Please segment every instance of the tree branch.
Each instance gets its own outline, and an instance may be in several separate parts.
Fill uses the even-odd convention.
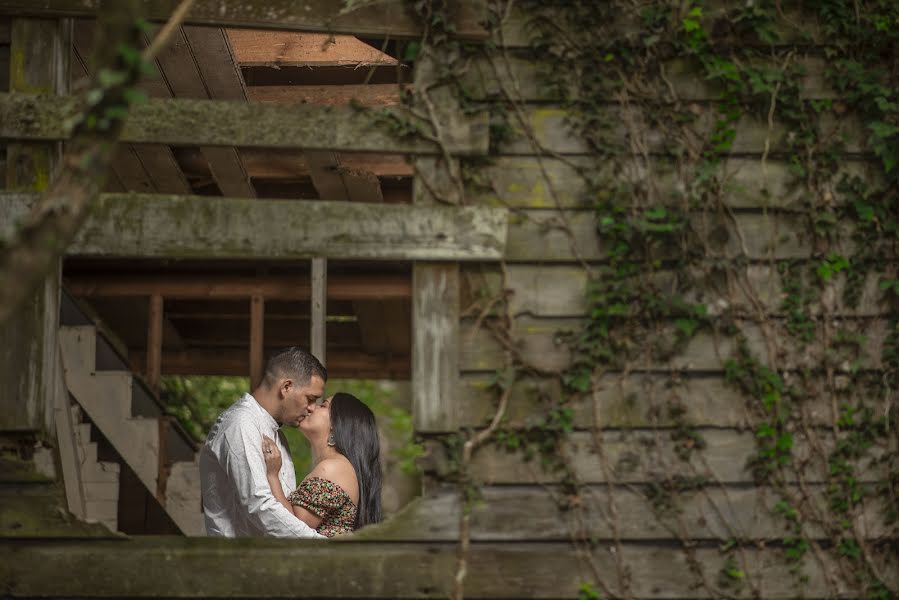
[[[11,238],[4,243],[0,242],[0,324],[9,319],[34,291],[73,240],[105,183],[117,143],[131,104],[143,97],[136,87],[140,79],[145,61],[139,50],[142,32],[138,9],[141,3],[137,0],[106,1],[101,11],[95,49],[96,65],[91,85],[83,97],[84,110],[75,120],[59,174]],[[171,36],[162,34],[177,28],[194,0],[184,0],[151,47],[155,53]]]

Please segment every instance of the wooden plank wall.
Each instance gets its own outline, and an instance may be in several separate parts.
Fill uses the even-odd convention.
[[[784,563],[785,520],[774,511],[777,491],[757,484],[747,464],[758,452],[749,398],[725,381],[725,362],[737,351],[734,338],[710,332],[697,335],[673,360],[639,360],[628,373],[612,372],[601,377],[595,394],[576,397],[571,401],[573,428],[560,449],[581,487],[576,497],[568,496],[563,473],[544,470],[539,458],[489,445],[475,455],[471,476],[483,486],[472,510],[473,551],[493,543],[522,551],[568,540],[570,562],[549,579],[574,596],[569,580],[596,581],[599,572],[614,595],[629,597],[611,564],[593,570],[577,558],[585,545],[626,553],[632,597],[703,597],[709,590],[678,588],[687,543],[709,549],[730,539],[758,541],[761,563]],[[595,164],[586,145],[569,129],[560,91],[544,84],[543,73],[554,68],[529,58],[527,15],[513,11],[500,44],[509,52],[492,67],[483,57],[472,60],[464,75],[467,92],[499,111],[511,111],[502,93],[522,101],[521,113],[535,137],[531,140],[512,114],[508,134],[493,142],[490,163],[470,165],[467,175],[466,202],[509,208],[512,213],[503,269],[494,263],[466,264],[461,268],[460,377],[455,411],[461,428],[485,428],[493,416],[499,394],[493,385],[506,367],[510,347],[535,369],[553,373],[571,367],[572,357],[564,334],[579,331],[589,316],[586,292],[589,277],[609,256],[597,233],[594,200],[578,170]],[[730,215],[718,256],[746,273],[744,289],[727,289],[710,274],[704,282],[719,294],[690,300],[707,304],[712,315],[718,297],[737,313],[764,311],[772,328],[765,332],[749,319],[735,323],[756,356],[769,357],[768,339],[778,340],[778,362],[773,366],[793,373],[820,367],[825,340],[820,337],[803,346],[788,333],[780,260],[794,260],[803,270],[812,271],[821,251],[810,243],[807,217],[794,212],[806,201],[785,156],[787,128],[744,117],[738,124],[732,155],[721,168],[731,176],[722,200]],[[385,527],[385,534],[399,540],[458,540],[460,506],[456,489],[444,483],[456,476],[458,454],[435,440],[426,461],[432,497],[411,507],[404,520]],[[859,303],[850,307],[841,299],[847,278],[837,275],[828,294],[808,307],[812,315],[832,314],[834,326],[845,326],[865,337],[859,368],[883,375],[880,357],[895,309],[885,302],[876,272],[864,279]],[[515,384],[505,423],[514,428],[534,423],[546,412],[547,400],[563,396],[558,379],[529,374]],[[790,481],[790,493],[813,504],[826,502],[827,463],[808,443],[799,441],[792,453],[804,468],[803,482]],[[840,171],[872,180],[871,157],[863,155],[865,134],[852,119],[833,120],[823,116],[822,127],[847,141]],[[702,110],[718,93],[689,62],[676,58],[665,69],[677,96]],[[651,491],[661,482],[684,481],[702,477],[717,484],[679,494],[673,510],[661,516]],[[804,60],[803,98],[826,99],[838,96],[824,80],[824,61],[813,56]],[[763,597],[778,597],[791,576],[744,566],[746,575]],[[496,337],[485,324],[501,313],[485,301],[506,292],[513,321],[507,338]],[[829,397],[805,399],[809,427],[826,429],[834,421]],[[858,518],[870,537],[895,537],[896,531],[885,525],[875,501]],[[662,192],[676,192],[677,176],[664,160],[653,160],[644,177],[653,179]],[[685,422],[705,446],[683,461],[678,450]],[[862,481],[885,481],[889,468],[859,461],[855,466]],[[827,572],[811,568],[805,594],[827,596]],[[654,557],[666,557],[654,566],[673,587],[645,585],[653,576],[642,569]],[[690,127],[697,137],[708,138],[715,115],[709,110]],[[706,554],[702,568],[722,567],[725,553]],[[806,534],[827,546],[833,535],[813,526]],[[419,158],[419,172],[434,173],[440,158]],[[649,155],[663,154],[662,139],[650,137]],[[873,454],[888,457],[897,451],[895,440]],[[552,597],[549,582],[527,592]],[[818,437],[827,448],[835,447],[834,436],[821,432]],[[837,224],[846,241],[851,239],[851,225]],[[672,416],[666,406],[683,405],[684,415]],[[861,250],[850,240],[843,250],[851,254]],[[673,280],[672,273],[660,272],[658,282]],[[623,140],[627,133],[622,124],[615,134]],[[611,166],[597,178],[613,176]],[[882,402],[896,409],[896,398]],[[703,215],[694,216],[701,232]],[[720,592],[742,595],[747,589]],[[591,427],[599,422],[600,439]]]

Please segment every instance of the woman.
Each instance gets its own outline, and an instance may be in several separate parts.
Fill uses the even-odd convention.
[[[276,444],[269,437],[264,437],[263,448],[269,484],[276,499],[304,522],[326,537],[332,537],[381,520],[379,445],[374,414],[366,405],[350,394],[338,393],[312,409],[298,427],[310,443],[314,468],[289,496],[285,496],[278,475],[282,460]]]

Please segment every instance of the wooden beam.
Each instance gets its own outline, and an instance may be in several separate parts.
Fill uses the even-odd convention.
[[[132,107],[121,137],[122,142],[196,146],[211,145],[393,153],[440,154],[441,148],[425,136],[407,135],[408,128],[419,128],[428,133],[430,124],[413,116],[401,107],[387,107],[372,109],[336,106],[292,105],[187,99],[167,100],[151,99],[146,103]],[[9,93],[0,95],[0,137],[31,141],[67,140],[70,132],[68,124],[77,113],[80,99],[72,97],[59,97]],[[458,114],[442,123],[446,150],[457,155],[485,155],[488,149],[488,123],[486,114],[470,115]]]
[[[328,286],[327,275],[327,258],[316,257],[311,260],[311,317],[310,344],[311,352],[324,365],[326,360],[326,326],[327,304],[327,290]]]
[[[225,196],[251,198],[256,196],[256,192],[252,185],[235,148],[229,147],[201,146],[200,150],[208,162],[212,176],[221,193]]]
[[[246,100],[245,84],[235,61],[234,51],[225,30],[216,27],[188,26],[181,28],[188,43],[210,98],[224,100]]]
[[[261,384],[263,373],[264,324],[264,297],[259,295],[253,295],[250,300],[250,330],[249,353],[249,372],[251,389],[255,389]]]
[[[157,57],[159,68],[170,89],[170,97],[178,98],[231,100],[241,102],[246,101],[242,81],[231,58],[230,51],[221,29],[201,27],[182,28],[175,31],[170,42]],[[224,196],[255,198],[255,192],[234,148],[228,147],[200,146],[200,151],[207,162],[213,178]]]
[[[157,192],[167,194],[186,194],[192,191],[186,180],[169,147],[161,144],[143,144],[130,146],[131,150],[136,154],[142,166],[152,181]],[[140,188],[132,188],[128,191],[141,191]],[[126,149],[123,145],[122,150]]]
[[[249,352],[245,348],[192,348],[182,351],[164,352],[162,356],[162,373],[168,375],[197,375],[246,376],[249,371]],[[332,349],[328,356],[327,368],[330,377],[341,378],[361,378],[407,380],[410,374],[410,355],[392,355],[351,351],[340,351]],[[135,351],[128,354],[132,365],[142,365],[146,358],[144,352]],[[264,352],[273,352],[279,348],[273,347],[265,347]]]
[[[83,275],[68,275],[65,279],[65,287],[73,296],[87,298],[114,298],[141,297],[158,294],[170,299],[245,299],[257,295],[270,300],[308,300],[313,288],[308,280],[297,279],[297,275],[245,277],[229,275],[206,276],[184,275],[151,276]],[[408,276],[391,274],[387,275],[332,275],[328,287],[328,299],[333,301],[352,300],[374,300],[407,299],[411,297],[411,282]]]
[[[250,177],[271,179],[309,176],[309,167],[306,163],[303,152],[298,150],[286,151],[276,151],[264,149],[240,149],[240,155]],[[379,177],[412,177],[415,172],[410,162],[403,155],[374,154],[370,153],[338,153],[338,161],[344,168],[369,172]]]
[[[356,104],[360,106],[392,106],[400,104],[401,100],[400,88],[395,84],[371,84],[367,85],[336,85],[258,86],[247,87],[247,96],[250,101],[289,104],[336,105],[345,105]]]
[[[62,353],[58,351],[54,390],[55,410],[56,439],[62,476],[68,510],[77,518],[83,521],[86,517],[85,502],[85,493],[81,475],[81,460],[78,454],[78,449],[73,412],[73,407],[64,377],[64,366],[62,362]]]
[[[5,390],[0,395],[0,429],[7,431],[24,430],[28,431],[43,430],[50,440],[56,431],[54,425],[58,360],[59,281],[62,263],[58,260],[52,265],[45,280],[11,317],[0,325],[0,379]],[[69,63],[69,46],[71,42],[71,25],[68,21],[15,18],[7,22],[6,37],[12,62],[11,69],[7,64],[9,90],[48,95],[68,93]],[[41,193],[46,190],[61,159],[61,145],[41,143],[10,143],[5,147],[4,189]],[[0,225],[11,233],[19,219]],[[0,214],[8,208],[0,203]]]
[[[48,19],[11,19],[10,36],[11,55],[17,56],[9,67],[9,90],[34,94],[51,95],[65,92],[60,89],[64,71],[67,86],[68,70],[68,52],[61,37],[61,27],[59,21]],[[20,143],[7,145],[6,189],[23,191],[28,190],[42,191],[48,187],[55,163],[60,159],[61,147],[57,144]]]
[[[175,598],[185,596],[188,589],[205,598],[331,598],[344,596],[349,588],[357,598],[445,598],[451,595],[458,543],[378,543],[376,526],[348,539],[328,543],[312,540],[246,539],[239,542],[218,538],[135,537],[124,540],[73,542],[48,540],[26,543],[16,540],[0,542],[0,552],[6,558],[0,566],[0,579],[6,583],[6,595],[18,598],[56,597],[77,598],[120,597],[145,598]],[[702,586],[703,581],[716,581],[726,558],[715,544],[683,550],[678,539],[668,533],[662,543],[603,543],[583,549],[591,565],[604,576],[603,584],[614,597],[630,595],[636,598],[719,598],[718,587]],[[583,563],[572,555],[571,540],[558,542],[472,543],[467,562],[466,591],[474,598],[576,598],[585,579]],[[762,597],[773,599],[796,598],[796,571],[803,573],[802,596],[810,599],[834,597],[830,574],[842,572],[835,558],[819,557],[810,552],[796,562],[784,560],[782,548],[747,544],[737,547],[740,569],[755,581],[764,582]],[[872,551],[872,557],[888,589],[895,589],[899,580],[891,547]],[[283,566],[304,563],[304,584],[297,585],[295,571]],[[836,592],[850,596],[855,588],[840,585]]]
[[[320,198],[338,201],[348,201],[349,197],[343,179],[340,174],[340,166],[335,152],[322,151],[318,152],[305,152],[306,163],[309,167],[311,178]]]
[[[341,165],[337,153],[331,152],[306,152],[306,162],[309,167],[311,178],[320,198],[332,200],[375,203],[383,202],[383,196],[378,178],[372,173],[347,169]]]
[[[354,202],[373,203],[380,203],[384,202],[384,198],[379,179],[372,173],[365,171],[356,171],[345,168],[341,168],[341,175],[350,201]]]
[[[343,33],[375,37],[418,38],[423,34],[420,21],[403,0],[387,0],[347,10],[342,3],[331,0],[269,0],[263,3],[251,3],[232,0],[197,0],[187,15],[186,22],[190,24],[319,32],[329,34]],[[1,0],[0,14],[51,17],[95,17],[100,9],[100,4],[92,0]],[[481,24],[486,20],[486,3],[482,0],[459,0],[448,5],[448,16],[456,36],[467,39],[486,39],[488,34]],[[149,20],[166,21],[178,5],[178,0],[143,0],[142,12]]]
[[[112,161],[112,170],[117,179],[124,187],[126,191],[140,193],[155,193],[157,190],[152,179],[137,154],[133,145],[122,144],[118,146]]]
[[[228,258],[290,260],[323,256],[336,259],[411,260],[497,260],[503,256],[507,225],[507,209],[480,207],[418,206],[319,201],[269,200],[128,194],[124,195],[101,195],[69,250],[69,255],[177,258]],[[36,199],[35,195],[2,193],[0,199],[0,239],[8,238],[13,223],[24,215]]]
[[[163,297],[159,294],[154,294],[149,298],[148,315],[148,323],[146,365],[146,380],[152,392],[158,394],[161,369],[163,310]]]
[[[238,29],[228,29],[226,33],[233,49],[235,62],[242,66],[306,66],[310,67],[331,66],[347,66],[398,65],[399,61],[351,35],[339,35],[315,33]]]
[[[292,179],[311,177],[310,167],[303,152],[294,150],[278,151],[259,149],[240,149],[240,154],[242,162],[250,177],[260,179]],[[371,174],[376,177],[393,178],[411,178],[414,174],[414,168],[403,155],[379,155],[368,153],[336,153],[337,162],[343,172]],[[189,165],[199,173],[206,167],[195,160]]]
[[[190,193],[191,189],[186,180],[169,147],[161,144],[148,144],[134,145],[120,144],[113,159],[112,168],[117,180],[128,191],[144,193],[157,192],[175,194]],[[80,21],[74,28],[74,37],[71,52],[73,78],[87,80],[89,76],[88,58],[91,52],[96,28],[94,22]],[[157,74],[144,78],[141,88],[152,97],[169,97],[171,93]]]
[[[401,103],[400,87],[395,84],[370,84],[368,85],[317,85],[277,86],[252,86],[247,88],[247,96],[250,101],[289,104],[336,105],[348,105],[352,103],[362,106],[393,106]]]

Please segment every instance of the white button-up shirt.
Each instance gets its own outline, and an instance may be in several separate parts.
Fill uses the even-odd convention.
[[[230,537],[261,536],[316,538],[322,537],[276,500],[267,481],[265,464],[262,452],[263,434],[274,439],[282,455],[282,463],[279,478],[286,495],[296,489],[296,479],[290,452],[275,420],[250,394],[244,394],[239,400],[221,414],[211,429],[200,454],[200,473],[205,524],[208,535]]]

